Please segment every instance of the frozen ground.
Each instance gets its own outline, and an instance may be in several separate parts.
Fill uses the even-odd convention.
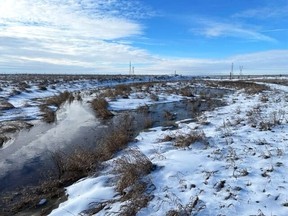
[[[0,75],[0,176],[1,179],[14,170],[19,170],[24,173],[30,172],[31,166],[36,169],[38,160],[48,153],[66,148],[72,148],[76,145],[88,145],[95,142],[97,134],[95,134],[99,127],[101,127],[92,110],[88,101],[92,99],[94,95],[89,92],[97,92],[104,87],[114,86],[123,83],[132,83],[167,80],[182,79],[184,77],[176,77],[136,76],[131,77],[119,76],[121,77],[113,76],[101,77],[101,76],[80,78],[80,76],[72,77],[66,76],[62,77],[52,76],[47,78],[42,76],[28,77],[15,75],[11,77]],[[73,103],[62,106],[57,112],[57,122],[49,125],[38,120],[42,118],[39,106],[42,102],[38,99],[42,99],[55,95],[65,91],[74,92],[81,92],[82,99],[82,103],[75,100]],[[0,191],[8,185],[1,182]],[[21,170],[26,163],[29,163],[25,170]],[[24,128],[29,128],[29,130],[21,130]],[[7,138],[4,142],[2,137]],[[4,181],[10,181],[9,179]]]
[[[63,76],[59,77],[51,75],[52,76],[45,77],[45,75],[38,76],[28,75],[14,75],[6,76],[0,75],[0,122],[4,121],[19,120],[33,120],[41,118],[41,113],[38,107],[40,103],[38,100],[58,94],[61,92],[67,91],[72,92],[88,90],[94,90],[98,88],[114,86],[120,84],[121,84],[156,81],[167,80],[176,80],[187,79],[187,77],[159,76],[92,76]],[[6,106],[8,102],[10,106]]]
[[[148,131],[142,132],[136,137],[136,141],[130,144],[130,148],[138,150],[149,158],[157,168],[147,176],[143,177],[143,181],[149,181],[150,189],[147,193],[152,198],[146,207],[141,209],[137,215],[220,215],[287,215],[288,209],[288,197],[287,193],[288,181],[286,172],[288,161],[288,125],[287,120],[288,88],[277,85],[270,85],[272,90],[254,95],[247,95],[242,91],[238,91],[226,97],[227,106],[218,108],[213,111],[202,113],[197,122],[187,123],[178,122],[179,128],[175,130],[167,130],[163,131],[161,127],[152,128]],[[129,201],[120,201],[121,195],[116,192],[116,183],[118,176],[111,171],[117,165],[117,157],[106,162],[111,165],[97,177],[84,178],[66,189],[68,200],[62,204],[49,215],[55,216],[62,215],[83,215],[83,211],[103,203],[102,207],[96,215],[119,215],[126,204],[129,206]],[[200,133],[205,136],[185,147],[178,147],[174,145],[180,137],[184,137],[196,133]],[[111,107],[122,109],[124,100],[111,103]],[[135,108],[135,100],[126,99],[125,103],[134,104],[125,108]],[[125,155],[125,151],[117,156],[119,159]],[[165,141],[167,137],[171,137],[170,141]]]

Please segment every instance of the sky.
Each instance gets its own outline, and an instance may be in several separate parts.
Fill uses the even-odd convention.
[[[288,0],[173,0],[0,0],[0,73],[58,73],[129,74],[129,65],[131,61],[135,74],[169,74],[196,75],[224,75],[229,74],[233,62],[233,74],[288,74]]]

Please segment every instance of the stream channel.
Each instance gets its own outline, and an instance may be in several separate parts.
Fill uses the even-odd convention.
[[[60,151],[68,152],[80,146],[94,146],[107,130],[107,125],[125,113],[125,111],[118,111],[113,118],[104,122],[97,119],[87,103],[75,101],[71,104],[67,104],[58,111],[57,116],[57,122],[53,124],[40,123],[28,130],[24,130],[20,131],[16,138],[5,145],[0,150],[0,194],[15,191],[19,188],[26,186],[31,186],[35,185],[40,181],[47,178],[47,173],[53,166],[51,158],[51,152]],[[149,105],[149,113],[137,110],[129,110],[129,114],[133,116],[135,120],[136,130],[140,132],[145,129],[145,119],[150,119],[153,123],[153,127],[161,126],[173,129],[176,121],[186,120],[193,121],[198,113],[224,105],[222,101],[218,99],[202,100],[196,100],[192,98],[176,102],[161,103]],[[167,119],[166,113],[173,113],[173,119]],[[227,91],[222,90],[223,95],[227,93]]]

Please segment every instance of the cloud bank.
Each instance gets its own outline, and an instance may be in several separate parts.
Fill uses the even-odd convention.
[[[0,0],[0,73],[103,73],[107,74],[128,73],[129,64],[131,60],[135,68],[135,73],[148,74],[172,74],[176,71],[182,74],[201,75],[208,74],[229,74],[231,62],[244,66],[243,73],[259,73],[273,74],[277,68],[277,73],[287,73],[288,50],[276,50],[228,57],[224,59],[202,59],[165,57],[154,54],[133,45],[137,39],[145,36],[145,27],[140,20],[153,17],[157,14],[150,8],[137,1],[121,0],[71,0],[67,1],[55,0]],[[206,37],[234,37],[275,43],[276,40],[250,27],[202,19],[199,23],[201,27],[196,32]],[[248,11],[240,13],[234,16],[256,16],[261,10],[257,11]],[[279,68],[272,67],[276,61]]]

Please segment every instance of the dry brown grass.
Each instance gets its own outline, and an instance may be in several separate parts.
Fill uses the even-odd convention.
[[[156,94],[152,93],[150,95],[151,100],[155,101],[159,101],[159,98]]]
[[[269,90],[270,88],[265,85],[255,83],[250,81],[239,80],[237,81],[214,81],[213,85],[217,84],[216,85],[228,88],[239,89],[239,90],[242,89],[248,94],[254,94],[261,93],[261,92]],[[208,85],[210,85],[209,83],[208,81]]]
[[[56,111],[59,107],[67,101],[70,103],[72,103],[74,99],[73,93],[66,91],[54,96],[47,99],[39,106],[42,113],[42,118],[45,122],[50,123],[52,123],[56,121]],[[56,108],[56,110],[50,107],[48,106],[55,106]]]
[[[136,215],[139,210],[147,206],[147,205],[152,198],[147,192],[147,186],[152,184],[143,178],[147,175],[152,171],[153,171],[154,167],[151,161],[143,154],[139,151],[135,149],[129,149],[126,154],[121,157],[115,161],[115,171],[119,178],[117,182],[116,189],[122,195],[121,202],[125,201],[125,205],[121,207],[120,214],[118,215],[128,216],[132,215]]]
[[[2,204],[6,205],[0,210],[0,214],[4,216],[16,215],[16,213],[20,212],[27,209],[28,205],[30,210],[37,209],[41,209],[42,215],[47,215],[51,209],[46,206],[40,207],[39,202],[45,197],[46,200],[52,202],[53,199],[57,199],[64,196],[64,189],[59,181],[55,180],[48,180],[36,187],[27,187],[23,189],[18,191],[17,194],[8,194],[4,195],[1,199]]]
[[[164,112],[163,116],[166,120],[171,121],[176,119],[176,115],[175,114],[170,112],[166,110],[164,110]]]
[[[202,143],[207,144],[207,139],[204,132],[202,131],[192,131],[190,134],[180,135],[176,137],[174,144],[174,146],[182,148],[188,147],[193,144],[197,142],[201,142]]]
[[[141,177],[145,176],[151,172],[153,168],[153,165],[151,161],[143,154],[139,151],[134,149],[129,149],[125,155],[116,160],[115,165],[116,165],[115,170],[119,177],[119,179],[116,186],[117,191],[121,193],[121,194],[128,193],[124,191],[141,180]]]
[[[144,129],[147,129],[152,127],[154,123],[153,119],[151,117],[148,117],[144,118]]]
[[[58,178],[63,185],[66,185],[74,182],[79,179],[88,175],[91,173],[94,173],[99,169],[100,165],[99,157],[99,153],[96,149],[82,148],[79,147],[71,153],[65,153],[60,151],[52,153],[51,157],[56,169],[55,168],[55,173],[57,173]]]
[[[3,99],[0,99],[0,110],[7,110],[15,108],[12,104],[7,101]]]
[[[184,87],[179,90],[180,95],[187,97],[194,97],[194,95],[192,91],[192,88],[188,86]]]
[[[56,112],[54,111],[46,105],[40,105],[40,110],[42,113],[42,120],[48,123],[52,123],[56,121]]]
[[[175,139],[175,137],[168,135],[167,134],[164,138],[160,139],[159,138],[159,142],[167,142],[171,141]]]
[[[150,113],[150,109],[148,105],[146,104],[147,105],[139,106],[137,109],[137,111],[142,113],[146,114]]]
[[[28,129],[34,126],[33,125],[33,124],[28,123],[24,121],[8,121],[4,122],[0,122],[0,134],[14,133],[21,130],[22,129]]]
[[[9,140],[9,138],[3,135],[0,135],[0,149],[2,147],[5,142]]]
[[[133,140],[135,133],[134,129],[133,124],[134,119],[128,114],[125,114],[125,115],[121,117],[117,123],[109,126],[109,130],[98,143],[97,145],[100,153],[99,156],[100,160],[104,161],[109,159],[112,158],[115,153],[125,148],[129,142]]]
[[[130,86],[130,85],[121,84],[116,86],[114,87],[116,88],[108,88],[103,91],[100,95],[101,98],[105,98],[106,97],[112,99],[114,99],[118,97],[127,98],[132,90]]]
[[[70,101],[70,102],[74,100],[73,94],[71,92],[65,91],[61,93],[52,97],[48,98],[45,102],[46,105],[54,106],[59,107],[63,104],[68,100]]]
[[[104,99],[106,98],[98,97],[94,99],[93,99],[91,103],[91,105],[97,116],[103,119],[108,119],[114,116],[112,112],[108,110],[108,102]]]
[[[129,95],[131,91],[131,87],[129,85],[121,84],[122,85],[117,85],[115,88],[115,95],[125,97],[125,98],[129,96],[127,95]]]
[[[48,202],[47,208],[49,207],[50,209],[46,211],[45,215],[47,215],[51,209],[51,201],[53,199],[64,195],[64,188],[70,185],[79,179],[86,176],[94,174],[102,169],[102,162],[110,159],[120,150],[124,149],[130,141],[132,141],[135,135],[133,124],[134,119],[127,113],[119,118],[117,122],[113,122],[101,140],[96,143],[94,147],[86,148],[77,148],[69,153],[65,153],[60,151],[51,154],[51,159],[54,164],[54,168],[48,174],[45,182],[33,187],[27,187],[8,196],[0,198],[0,205],[4,200],[6,201],[5,208],[0,211],[0,215],[14,215],[14,213],[29,209],[36,207],[40,200],[44,197]],[[139,159],[142,161],[143,156]],[[4,211],[8,213],[3,214]]]

